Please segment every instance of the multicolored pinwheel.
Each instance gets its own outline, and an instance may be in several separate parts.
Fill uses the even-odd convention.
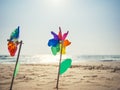
[[[67,72],[67,69],[71,66],[72,60],[67,58],[66,60],[65,58],[64,62],[63,60],[61,64],[62,57],[62,54],[65,54],[66,52],[66,47],[72,43],[68,40],[66,38],[69,32],[68,31],[62,35],[62,32],[60,27],[59,26],[59,31],[58,36],[55,32],[51,31],[51,35],[52,34],[54,38],[49,40],[48,42],[48,46],[51,47],[52,54],[55,55],[59,52],[60,52],[60,58],[59,65],[58,74],[56,88],[58,88],[59,79],[59,75],[62,75],[66,70]]]
[[[19,25],[18,28],[17,28],[11,33],[10,38],[9,40],[8,38],[8,50],[11,56],[14,56],[17,50],[17,48],[19,41],[18,43],[19,33]]]
[[[58,36],[55,32],[51,31],[51,35],[52,34],[54,38],[49,40],[48,42],[48,46],[52,47],[51,48],[52,54],[55,55],[62,49],[62,54],[65,54],[66,52],[66,47],[72,43],[68,40],[66,38],[69,32],[68,31],[62,35],[61,29],[59,26],[59,31]],[[62,47],[61,48],[61,46],[62,46]]]
[[[17,74],[19,69],[19,65],[20,65],[18,61],[19,60],[20,52],[22,44],[22,41],[18,42],[20,41],[18,41],[19,35],[20,30],[19,32],[19,26],[11,33],[10,37],[11,38],[7,40],[8,42],[7,46],[8,44],[8,50],[11,56],[14,56],[17,50],[18,44],[19,46],[19,48],[17,57],[15,66],[12,79],[11,83],[10,90],[12,90],[13,82],[14,82],[14,78],[15,78]]]

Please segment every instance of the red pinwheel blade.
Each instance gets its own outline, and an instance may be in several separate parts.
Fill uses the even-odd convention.
[[[59,40],[62,40],[62,34],[61,27],[59,27],[59,33],[58,34]]]
[[[17,44],[13,42],[9,41],[11,42],[8,42],[8,50],[11,56],[14,56],[17,50]]]

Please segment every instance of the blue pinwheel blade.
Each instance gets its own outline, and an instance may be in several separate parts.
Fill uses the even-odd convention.
[[[18,39],[19,37],[19,31],[20,33],[19,29],[19,25],[18,28],[17,28],[11,33],[10,38],[11,42],[13,39]]]

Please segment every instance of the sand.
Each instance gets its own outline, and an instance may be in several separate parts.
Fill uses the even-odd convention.
[[[60,76],[59,87],[59,89],[58,90],[120,90],[120,62],[115,61],[111,61],[109,62],[82,62],[72,65],[64,74]],[[56,64],[21,64],[19,70],[19,72],[15,78],[13,88],[13,90],[57,90],[55,87],[56,87],[56,81],[58,69],[58,65]],[[14,64],[0,64],[0,90],[9,90],[12,77],[13,69],[14,71]]]

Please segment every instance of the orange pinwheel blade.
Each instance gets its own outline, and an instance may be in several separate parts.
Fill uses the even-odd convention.
[[[68,40],[65,40],[63,43],[64,48],[65,47],[71,44],[72,43]]]

